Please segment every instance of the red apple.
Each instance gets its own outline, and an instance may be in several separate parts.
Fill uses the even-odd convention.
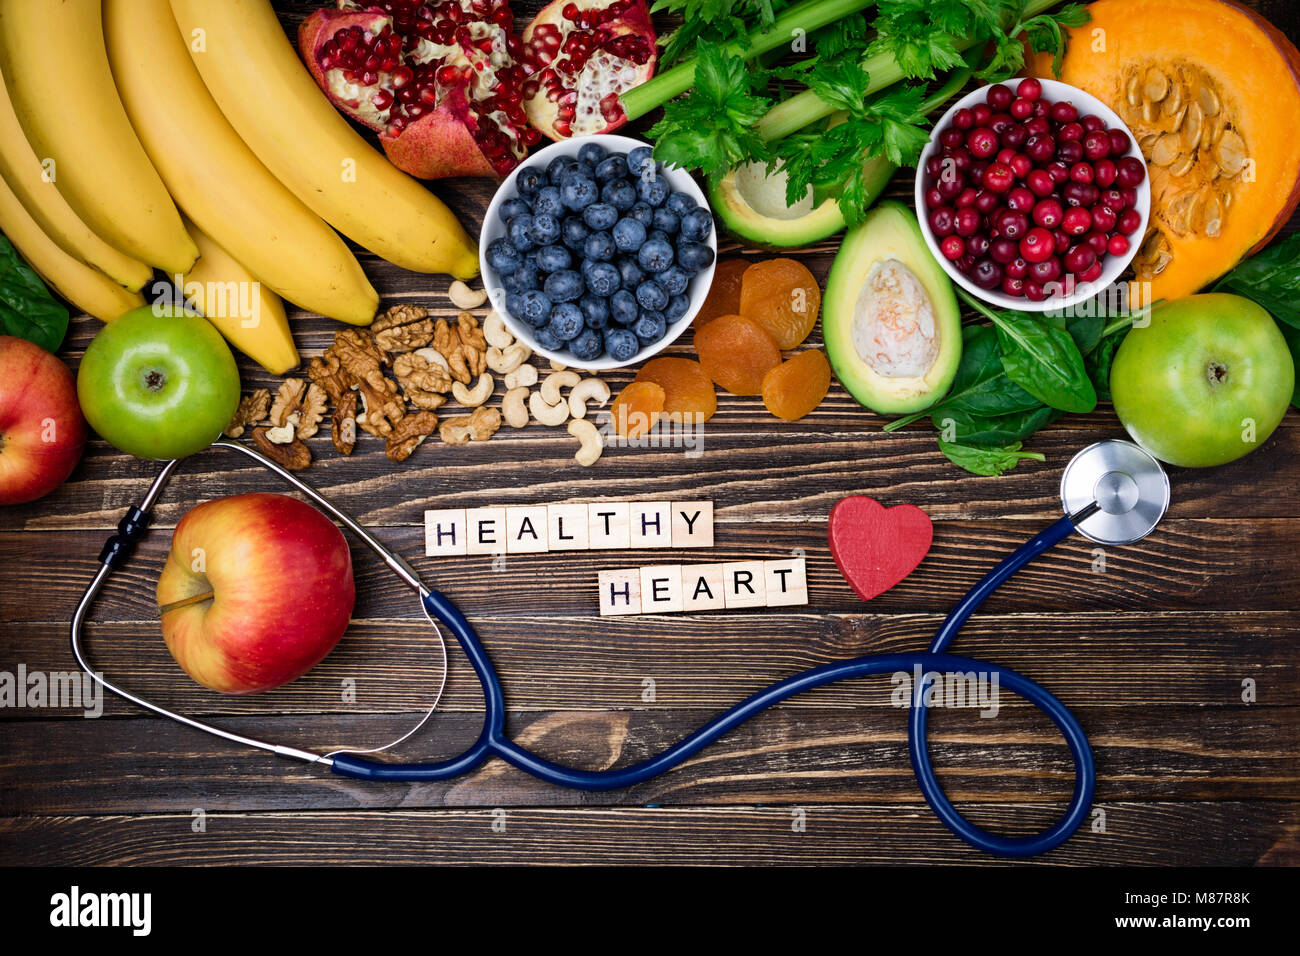
[[[31,342],[16,337],[0,336],[0,505],[22,504],[43,497],[65,481],[80,459],[86,441],[87,427],[78,402],[74,380],[70,371],[57,357]]]
[[[271,689],[297,679],[322,660],[345,633],[354,604],[355,591],[349,547],[341,531],[318,510],[294,498],[269,493],[251,493],[216,499],[194,507],[180,520],[173,535],[172,547],[156,588],[165,642],[176,661],[197,683],[226,693],[247,694]]]

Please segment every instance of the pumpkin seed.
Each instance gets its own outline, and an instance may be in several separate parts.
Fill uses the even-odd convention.
[[[1222,225],[1223,205],[1217,194],[1212,194],[1207,200],[1204,207],[1205,224],[1204,229],[1206,235],[1212,238],[1218,237],[1221,233]]]
[[[1169,165],[1170,174],[1176,177],[1180,177],[1185,175],[1190,171],[1194,164],[1193,158],[1190,154],[1182,153]]]
[[[1169,127],[1169,132],[1174,133],[1178,133],[1183,123],[1187,107],[1183,105],[1174,116]]]
[[[1161,250],[1151,268],[1151,274],[1153,277],[1158,276],[1164,271],[1172,261],[1172,255],[1167,251]]]
[[[1128,80],[1126,86],[1126,98],[1129,105],[1135,107],[1140,106],[1142,101],[1141,85],[1137,73],[1133,71]]]
[[[1157,166],[1168,166],[1178,158],[1181,144],[1178,136],[1169,133],[1159,136],[1152,148],[1150,161]]]
[[[1236,176],[1244,166],[1246,161],[1246,147],[1243,139],[1234,131],[1226,131],[1216,145],[1216,160],[1226,176]]]
[[[1204,126],[1204,114],[1201,106],[1196,102],[1192,102],[1187,107],[1184,127],[1182,131],[1183,140],[1189,152],[1195,150],[1201,138]]]
[[[1147,72],[1143,90],[1144,96],[1147,102],[1159,102],[1165,98],[1169,89],[1169,79],[1158,67],[1152,67]]]
[[[1176,82],[1170,85],[1169,93],[1162,103],[1162,111],[1164,116],[1173,116],[1178,113],[1184,102],[1184,89],[1182,85]]]
[[[1214,89],[1208,84],[1204,84],[1199,87],[1198,92],[1198,103],[1205,116],[1210,117],[1216,116],[1220,109],[1220,101],[1218,96]]]
[[[1150,123],[1154,123],[1156,117],[1158,105],[1149,100],[1143,102],[1142,107],[1142,117],[1145,122]]]

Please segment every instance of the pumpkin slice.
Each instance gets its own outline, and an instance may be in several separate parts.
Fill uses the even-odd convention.
[[[1300,53],[1288,38],[1256,13],[1231,0],[1097,0],[1088,6],[1092,22],[1075,31],[1063,63],[1061,79],[1105,101],[1129,126],[1149,163],[1152,191],[1152,220],[1133,263],[1138,281],[1150,282],[1150,297],[1172,299],[1191,294],[1220,277],[1244,257],[1263,247],[1286,223],[1300,200],[1300,152],[1294,138],[1300,126]],[[1032,74],[1051,77],[1051,57],[1039,56],[1031,64]]]

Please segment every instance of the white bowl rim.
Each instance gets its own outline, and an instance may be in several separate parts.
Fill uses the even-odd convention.
[[[579,360],[567,350],[551,350],[539,346],[529,324],[510,315],[505,304],[505,294],[486,258],[487,244],[505,232],[499,218],[499,207],[506,199],[517,195],[516,181],[520,171],[531,166],[545,167],[550,160],[559,155],[575,155],[584,144],[597,143],[614,153],[614,147],[624,155],[633,149],[653,145],[642,140],[619,134],[604,133],[571,138],[553,143],[531,154],[501,182],[489,203],[480,230],[480,271],[484,288],[492,305],[515,337],[526,344],[536,353],[564,365],[585,370],[607,370],[637,365],[663,351],[685,332],[702,307],[711,285],[718,255],[716,218],[705,194],[687,170],[661,164],[673,190],[686,192],[702,207],[710,212],[711,221],[710,232],[706,242],[714,254],[711,263],[693,277],[688,288],[690,304],[686,313],[679,319],[669,323],[664,336],[656,342],[642,347],[629,360],[619,361],[604,353],[595,360]]]
[[[1063,311],[1103,293],[1116,282],[1137,254],[1149,222],[1151,194],[1150,171],[1131,130],[1125,122],[1102,101],[1081,89],[1057,80],[1041,79],[1042,95],[1054,101],[1073,100],[1081,116],[1092,112],[1105,120],[1109,128],[1120,128],[1129,135],[1131,149],[1124,155],[1137,157],[1147,175],[1137,190],[1137,208],[1141,216],[1139,227],[1130,237],[1130,250],[1122,257],[1108,256],[1107,265],[1096,281],[1079,285],[1071,295],[1053,296],[1036,303],[1023,296],[1014,297],[997,290],[984,290],[962,273],[940,251],[938,242],[930,227],[924,199],[926,162],[939,149],[938,132],[949,124],[956,111],[983,102],[992,84],[987,84],[956,101],[934,125],[934,131],[917,164],[914,191],[914,201],[920,228],[933,256],[953,281],[980,300],[1000,308],[1030,312],[1048,312]],[[1004,82],[1014,91],[1022,76]]]

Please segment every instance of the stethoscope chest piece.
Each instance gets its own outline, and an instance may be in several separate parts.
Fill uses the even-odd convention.
[[[1092,541],[1107,545],[1126,545],[1144,538],[1155,528],[1167,510],[1170,500],[1170,482],[1160,462],[1137,445],[1128,441],[1113,439],[1093,444],[1080,451],[1065,468],[1061,483],[1061,500],[1067,514],[1077,514],[1096,501],[1097,509],[1076,523],[1076,530]]]

